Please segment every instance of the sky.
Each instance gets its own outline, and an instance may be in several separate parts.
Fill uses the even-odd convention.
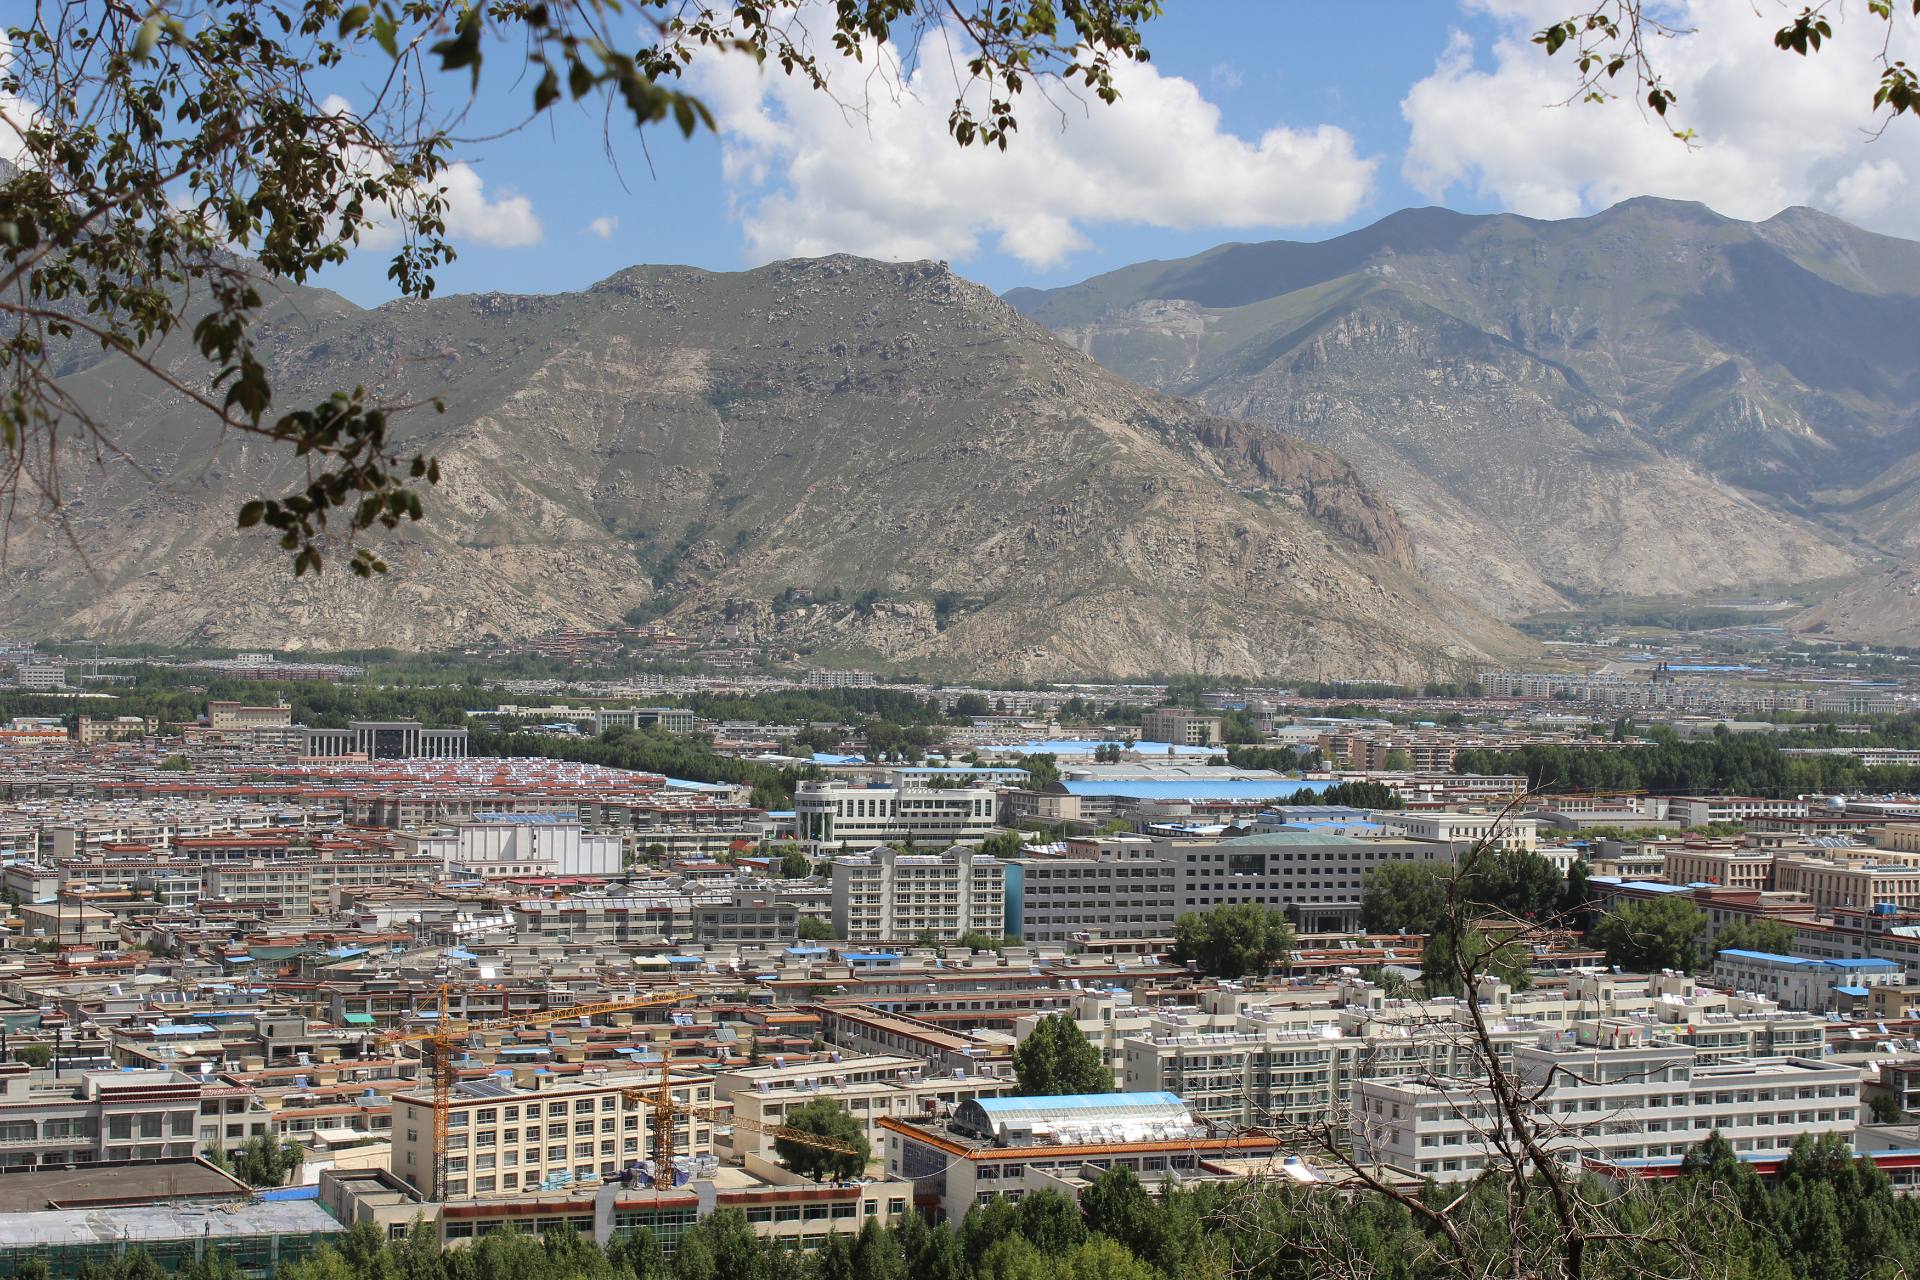
[[[1149,66],[1125,69],[1118,106],[1024,97],[1021,134],[1006,153],[959,150],[945,134],[954,85],[948,60],[932,57],[899,88],[871,90],[859,66],[835,67],[837,104],[735,54],[701,66],[689,84],[717,113],[719,132],[686,140],[670,127],[646,131],[571,104],[516,132],[460,145],[448,181],[458,262],[439,273],[440,292],[577,290],[634,263],[684,263],[726,271],[791,256],[844,252],[891,259],[935,258],[996,289],[1067,284],[1141,259],[1181,257],[1229,240],[1325,239],[1410,205],[1576,218],[1638,194],[1702,200],[1731,216],[1761,219],[1793,204],[1812,204],[1875,230],[1920,239],[1920,121],[1896,121],[1876,138],[1870,100],[1883,27],[1856,8],[1823,52],[1807,60],[1774,50],[1771,35],[1794,12],[1775,0],[1669,0],[1675,26],[1695,34],[1658,43],[1657,56],[1679,99],[1674,118],[1699,136],[1688,148],[1631,103],[1563,104],[1574,86],[1565,56],[1549,61],[1528,37],[1575,7],[1563,0],[1382,0],[1311,7],[1288,0],[1168,0],[1168,14],[1148,27]],[[478,139],[509,125],[531,89],[492,64],[465,131]],[[380,243],[318,281],[368,305],[392,297]],[[348,77],[336,86],[345,102],[364,90]]]

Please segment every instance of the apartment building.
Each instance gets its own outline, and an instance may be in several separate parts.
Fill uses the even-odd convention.
[[[797,940],[801,907],[766,890],[737,889],[721,900],[696,902],[691,911],[692,940],[701,944],[790,944]]]
[[[201,902],[210,900],[255,911],[263,917],[306,919],[312,914],[314,887],[311,867],[303,862],[255,862],[247,864],[222,863],[209,866],[202,870]]]
[[[895,772],[885,784],[864,784],[835,780],[799,782],[794,799],[797,838],[811,845],[860,847],[880,843],[912,842],[935,845],[981,842],[996,829],[997,792],[989,786],[938,787],[916,781],[906,773]]]
[[[1298,928],[1302,933],[1352,932],[1358,929],[1362,880],[1366,872],[1384,863],[1405,861],[1450,862],[1454,849],[1444,842],[1358,837],[1311,831],[1273,831],[1228,839],[1161,838],[1156,841],[1158,856],[1174,864],[1177,876],[1178,914],[1226,903],[1255,902],[1295,910]]]
[[[1512,1068],[1543,1119],[1552,1122],[1544,1143],[1572,1167],[1585,1158],[1611,1161],[1680,1156],[1716,1130],[1741,1154],[1784,1155],[1799,1136],[1833,1133],[1849,1139],[1858,1125],[1862,1081],[1858,1067],[1802,1057],[1727,1058],[1703,1063],[1693,1049],[1660,1039],[1649,1027],[1627,1040],[1600,1046],[1582,1029],[1578,1040],[1515,1047]],[[1351,1130],[1355,1158],[1400,1167],[1443,1182],[1472,1180],[1495,1160],[1493,1138],[1503,1121],[1489,1091],[1474,1076],[1416,1076],[1363,1079],[1354,1085]]]
[[[1140,735],[1141,740],[1191,746],[1210,746],[1222,740],[1222,718],[1175,707],[1162,707],[1148,710],[1143,714]]]
[[[1157,842],[1147,837],[1117,836],[1068,840],[1065,855],[1005,859],[1005,933],[1031,944],[1080,940],[1095,935],[1105,938],[1169,938],[1178,908],[1178,878],[1174,863],[1157,855]]]
[[[483,1197],[605,1181],[649,1157],[651,1149],[649,1099],[658,1091],[659,1071],[601,1075],[545,1088],[523,1089],[498,1079],[458,1084],[449,1102],[446,1178],[448,1198]],[[433,1095],[429,1092],[409,1092],[393,1096],[392,1172],[422,1194],[432,1194]],[[676,1120],[675,1150],[678,1155],[712,1155],[714,1085],[711,1076],[675,1071],[670,1093],[681,1108]]]
[[[855,943],[910,941],[928,935],[941,942],[952,942],[970,931],[998,937],[1005,929],[1006,867],[997,859],[958,844],[938,854],[909,854],[884,846],[834,858],[832,868],[832,921],[836,937]]]

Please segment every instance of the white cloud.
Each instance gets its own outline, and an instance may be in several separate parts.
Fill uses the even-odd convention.
[[[988,246],[1034,267],[1051,267],[1089,244],[1089,229],[1105,223],[1187,229],[1272,229],[1338,222],[1358,211],[1370,194],[1377,159],[1357,156],[1353,137],[1334,126],[1274,127],[1252,140],[1224,130],[1219,109],[1191,82],[1131,64],[1115,73],[1123,96],[1114,107],[1055,94],[1065,119],[1032,87],[1021,99],[1022,127],[1007,151],[958,147],[947,134],[954,71],[943,53],[906,75],[889,52],[868,50],[863,64],[825,53],[837,101],[770,67],[765,73],[745,58],[713,59],[699,71],[699,89],[716,112],[724,140],[723,169],[750,261],[842,251],[889,259],[932,257],[966,260]],[[864,93],[861,111],[841,106]],[[923,47],[943,48],[937,32]]]
[[[604,240],[611,238],[618,226],[619,218],[613,215],[604,215],[592,219],[588,225],[588,230],[594,235]]]
[[[1690,150],[1633,102],[1563,104],[1575,87],[1567,53],[1549,59],[1529,37],[1565,13],[1562,0],[1479,0],[1501,31],[1486,50],[1457,33],[1431,74],[1411,87],[1401,106],[1412,132],[1402,171],[1413,185],[1435,201],[1465,191],[1530,216],[1567,218],[1645,194],[1700,200],[1733,217],[1763,218],[1793,204],[1813,204],[1894,234],[1920,235],[1920,221],[1906,175],[1920,172],[1920,128],[1898,120],[1876,141],[1870,101],[1884,25],[1857,9],[1836,15],[1834,39],[1805,59],[1775,49],[1771,35],[1798,11],[1766,0],[1676,0],[1669,8],[1674,25],[1696,33],[1652,44],[1658,70],[1679,96],[1673,119],[1699,136]],[[1893,56],[1911,56],[1896,43]]]
[[[530,199],[508,190],[489,198],[483,178],[468,162],[455,161],[441,171],[439,183],[447,201],[444,216],[447,237],[495,248],[516,248],[538,244],[544,231]],[[399,233],[391,218],[377,213],[372,223],[362,231],[359,243],[364,248],[386,248],[398,242]],[[348,163],[372,173],[385,172],[385,161],[371,151],[354,149]],[[351,104],[340,95],[329,95],[322,100],[321,111],[337,115],[351,111]]]
[[[19,163],[25,144],[23,133],[34,126],[40,113],[36,104],[5,91],[0,91],[0,161]],[[0,29],[0,75],[7,73],[14,58],[11,42],[4,31]]]

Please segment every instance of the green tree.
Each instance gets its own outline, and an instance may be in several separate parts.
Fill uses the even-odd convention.
[[[1051,1096],[1112,1093],[1115,1089],[1114,1078],[1100,1051],[1091,1044],[1069,1014],[1049,1014],[1039,1019],[1030,1033],[1016,1046],[1012,1059],[1021,1094],[1030,1096]]]
[[[43,1043],[26,1043],[15,1045],[12,1050],[12,1056],[14,1060],[36,1068],[43,1068],[51,1061],[51,1046]]]
[[[870,1148],[863,1125],[835,1100],[822,1098],[805,1104],[789,1112],[783,1127],[853,1148],[851,1153],[815,1146],[785,1135],[776,1135],[774,1142],[775,1151],[789,1168],[805,1177],[847,1179],[859,1176],[866,1166]]]
[[[1665,894],[1647,901],[1628,903],[1596,923],[1590,934],[1592,942],[1606,953],[1610,963],[1638,972],[1673,969],[1691,972],[1697,966],[1700,939],[1708,923],[1706,915],[1687,896],[1676,894]]]
[[[812,863],[805,853],[796,845],[780,846],[776,851],[780,854],[778,869],[779,876],[788,879],[808,878],[812,873]]]
[[[1413,762],[1410,752],[1403,748],[1393,748],[1388,751],[1382,761],[1382,769],[1386,772],[1406,772],[1412,770]]]
[[[1701,964],[1710,968],[1717,953],[1724,950],[1747,950],[1779,955],[1792,955],[1795,944],[1795,931],[1792,926],[1777,920],[1744,919],[1732,921],[1722,926],[1706,945]]]
[[[1885,1092],[1875,1092],[1865,1096],[1865,1103],[1874,1123],[1883,1124],[1899,1124],[1907,1121],[1907,1114],[1894,1096]]]
[[[1518,939],[1497,940],[1486,932],[1476,928],[1469,928],[1462,934],[1444,921],[1427,939],[1422,955],[1422,985],[1428,996],[1462,996],[1468,992],[1460,977],[1463,966],[1474,979],[1488,976],[1500,979],[1516,990],[1527,990],[1531,985],[1532,952],[1530,947]]]
[[[806,941],[833,941],[836,937],[834,927],[827,917],[802,913],[798,921],[797,937]]]
[[[1523,850],[1499,850],[1479,858],[1466,890],[1468,900],[1488,911],[1522,919],[1547,919],[1559,913],[1565,900],[1567,881],[1548,859],[1536,853]]]
[[[998,831],[987,837],[980,845],[980,852],[1000,858],[1014,858],[1025,855],[1025,844],[1018,832]]]
[[[1211,976],[1230,979],[1265,975],[1275,963],[1289,956],[1296,944],[1295,931],[1282,912],[1257,903],[1233,903],[1214,907],[1206,911],[1181,914],[1175,922],[1175,945],[1171,954],[1178,963],[1193,962]]]
[[[1362,878],[1361,911],[1362,928],[1371,933],[1429,934],[1438,928],[1446,912],[1446,892],[1450,869],[1439,863],[1403,861],[1384,863],[1368,870]]]
[[[957,947],[977,951],[998,951],[1004,949],[1008,940],[976,931],[970,930],[961,934],[956,943]]]
[[[252,1186],[269,1188],[283,1186],[300,1165],[302,1159],[300,1146],[290,1140],[277,1140],[263,1131],[251,1137],[232,1153],[215,1151],[215,1163],[225,1163],[235,1176]]]

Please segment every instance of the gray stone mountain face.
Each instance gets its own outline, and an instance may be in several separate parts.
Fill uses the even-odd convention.
[[[1008,300],[1108,367],[1145,385],[1194,398],[1215,412],[1321,444],[1341,455],[1391,504],[1413,537],[1416,565],[1430,581],[1506,618],[1607,594],[1666,595],[1842,578],[1920,547],[1920,244],[1874,235],[1812,210],[1792,209],[1758,225],[1723,218],[1700,205],[1636,199],[1589,218],[1556,222],[1411,209],[1331,242],[1226,245],[1186,260],[1132,266],[1061,290],[1010,292]],[[1835,632],[1886,633],[1903,611],[1864,607],[1879,594],[1868,575],[1820,620]]]
[[[393,572],[366,582],[336,571],[295,582],[270,539],[232,527],[240,502],[299,484],[301,465],[267,444],[220,435],[110,359],[68,379],[140,469],[73,456],[65,472],[66,524],[15,522],[0,618],[7,631],[302,648],[438,646],[614,622],[639,605],[702,633],[978,673],[1278,672],[1415,679],[1525,652],[1517,634],[1415,572],[1420,544],[1386,499],[1329,450],[1215,416],[1117,377],[943,266],[834,257],[726,274],[671,267],[633,267],[579,294],[462,296],[362,310],[310,290],[290,296],[263,340],[279,408],[359,385],[384,402],[445,402],[396,419],[405,440],[439,458],[443,482],[427,498],[428,520],[379,545]]]

